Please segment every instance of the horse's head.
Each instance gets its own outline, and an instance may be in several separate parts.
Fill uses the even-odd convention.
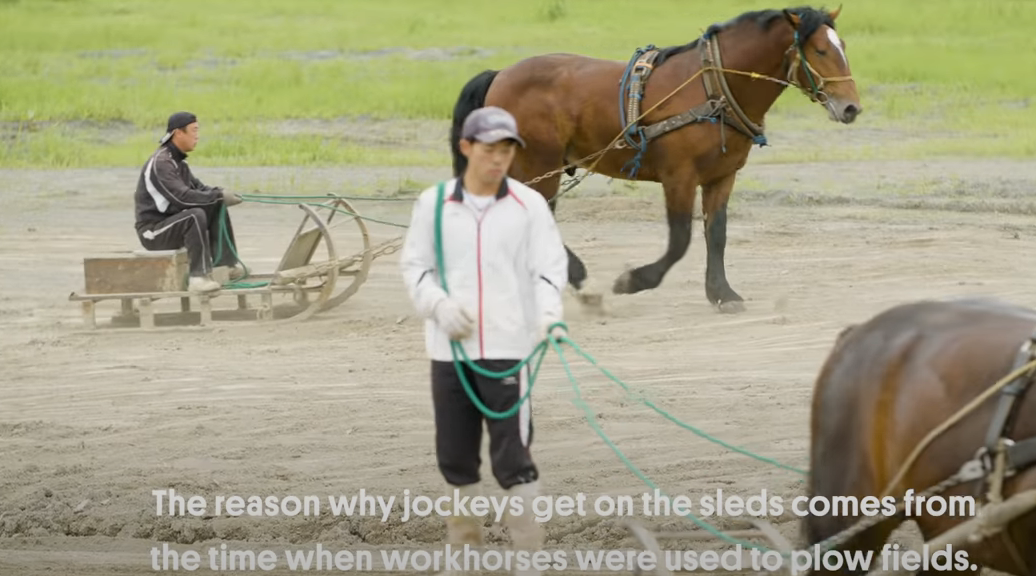
[[[835,31],[834,22],[841,10],[840,6],[836,11],[828,13],[813,10],[801,11],[786,9],[783,13],[795,31],[795,41],[789,49],[790,63],[788,81],[796,85],[814,101],[823,104],[828,111],[831,120],[847,124],[852,123],[862,110],[855,83],[852,78],[844,43]]]

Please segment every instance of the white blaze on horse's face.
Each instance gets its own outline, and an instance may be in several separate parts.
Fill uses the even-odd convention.
[[[833,27],[823,26],[819,31],[817,40],[811,45],[820,59],[815,69],[815,73],[825,80],[823,91],[827,97],[825,105],[831,120],[847,124],[852,123],[862,110],[854,83],[848,78],[851,74],[844,44]],[[822,41],[826,37],[827,42]]]
[[[830,42],[836,49],[842,61],[843,65],[848,66],[847,58],[843,49],[842,42],[834,28],[827,27],[827,35]]]

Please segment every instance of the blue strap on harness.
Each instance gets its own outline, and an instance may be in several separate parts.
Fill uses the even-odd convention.
[[[625,172],[630,168],[630,177],[635,178],[640,167],[643,155],[646,151],[648,141],[644,135],[643,128],[639,126],[639,122],[634,121],[628,126],[626,125],[625,108],[627,96],[642,100],[642,93],[628,95],[630,78],[634,67],[638,59],[645,53],[655,49],[655,45],[651,44],[644,48],[637,48],[630,59],[620,82],[619,97],[619,104],[620,126],[625,127],[624,137],[627,144],[637,151],[633,159],[624,166],[621,171]]]

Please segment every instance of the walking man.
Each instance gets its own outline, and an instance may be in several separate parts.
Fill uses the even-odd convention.
[[[225,222],[229,244],[220,234],[219,214],[222,207],[242,203],[242,198],[237,194],[204,184],[193,175],[187,163],[187,154],[195,149],[198,141],[198,124],[196,116],[188,112],[177,112],[168,118],[166,135],[159,141],[160,145],[146,163],[141,173],[135,194],[136,216],[136,230],[142,246],[148,250],[172,250],[186,247],[190,263],[189,291],[206,292],[220,289],[221,285],[211,278],[213,265],[230,267],[231,281],[243,277],[245,271],[234,255],[236,242],[228,213]],[[219,248],[218,262],[212,262],[215,255],[214,246]]]
[[[451,498],[457,489],[461,497],[479,495],[483,414],[466,393],[453,362],[451,341],[458,341],[474,364],[491,372],[504,372],[517,366],[546,336],[550,324],[563,320],[562,290],[567,280],[567,254],[549,206],[538,192],[506,176],[519,146],[525,146],[512,115],[498,107],[484,107],[471,113],[463,125],[460,149],[469,161],[464,175],[445,182],[442,207],[442,253],[449,295],[442,288],[435,249],[435,220],[439,187],[427,188],[416,201],[401,255],[401,270],[412,304],[425,322],[425,348],[431,359],[431,393],[434,411],[437,463]],[[532,433],[531,396],[515,414],[504,419],[485,418],[490,440],[492,474],[502,489],[523,499],[525,514],[505,518],[514,549],[532,552],[541,549],[545,533],[531,514],[532,501],[539,493],[539,473],[530,453]],[[482,403],[493,412],[509,411],[527,391],[530,368],[528,364],[514,375],[499,379],[484,377],[461,363],[466,378]],[[482,544],[482,519],[452,516],[447,518],[448,542],[456,546]],[[539,574],[534,569],[515,574]]]

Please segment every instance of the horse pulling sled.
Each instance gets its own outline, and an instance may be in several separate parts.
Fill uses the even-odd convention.
[[[915,559],[944,572],[977,573],[982,567],[1018,576],[1036,576],[1036,418],[1036,311],[990,300],[964,299],[949,301],[922,301],[896,306],[840,333],[816,380],[812,408],[810,464],[806,486],[808,498],[825,498],[829,503],[842,496],[894,499],[897,509],[865,517],[849,515],[805,516],[803,522],[804,547],[796,550],[773,526],[755,519],[756,529],[737,536],[767,541],[784,557],[783,568],[789,568],[795,555],[832,556],[831,562],[811,563],[809,573],[847,573],[845,560],[836,569],[837,555],[873,553],[868,575],[913,574],[919,566],[883,565],[883,552],[893,531],[907,521],[914,521],[925,542]],[[630,529],[643,546],[661,558],[659,540],[706,536],[705,530],[679,534],[655,534],[631,522]],[[750,550],[743,550],[742,565],[750,568]],[[908,548],[898,546],[897,554],[901,559]],[[652,572],[668,575],[661,565]],[[768,552],[765,545],[748,542]]]
[[[304,216],[275,270],[268,273],[250,273],[244,278],[230,284],[229,278],[220,278],[221,268],[213,272],[224,286],[221,290],[205,293],[189,292],[186,288],[188,265],[186,251],[139,251],[84,259],[86,287],[84,293],[72,293],[68,300],[81,302],[84,322],[90,329],[97,328],[96,305],[101,302],[117,301],[121,302],[121,313],[112,316],[112,325],[151,328],[158,326],[192,324],[208,327],[221,320],[254,320],[266,323],[299,322],[339,305],[355,294],[367,278],[374,259],[400,249],[402,237],[397,237],[372,247],[366,223],[345,198],[328,193],[328,201],[319,204],[299,203]],[[355,221],[362,250],[348,257],[341,256],[344,243],[340,237],[337,241],[331,231]],[[214,310],[213,303],[217,298],[236,297],[236,308]],[[162,312],[155,309],[156,301],[179,300],[179,310]],[[251,308],[249,298],[258,297],[259,307]]]

